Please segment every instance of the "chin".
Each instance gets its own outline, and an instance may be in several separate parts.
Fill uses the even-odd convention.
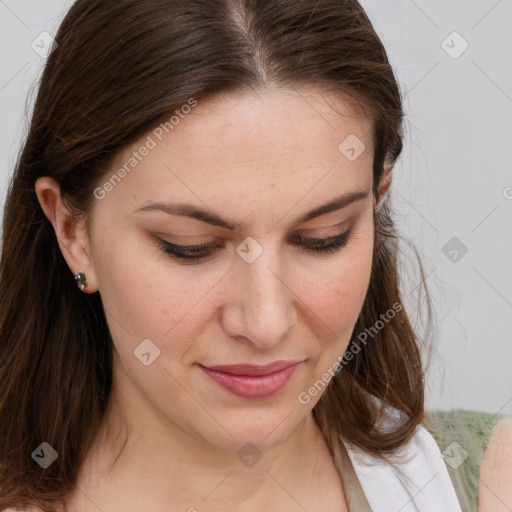
[[[279,410],[263,412],[259,410],[252,413],[247,411],[240,411],[229,418],[219,418],[214,428],[199,434],[207,443],[218,449],[231,452],[238,453],[242,447],[250,444],[262,451],[273,447],[283,442],[306,417],[309,410],[295,406],[296,410],[292,411],[290,407],[279,408]],[[200,426],[204,428],[205,424]]]

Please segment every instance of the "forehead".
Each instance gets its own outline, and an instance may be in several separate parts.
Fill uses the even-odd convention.
[[[278,207],[279,201],[296,201],[307,193],[314,203],[315,196],[323,198],[335,188],[340,192],[358,187],[371,186],[373,157],[372,122],[342,94],[311,87],[293,89],[276,89],[244,94],[224,94],[198,102],[192,107],[170,113],[136,142],[119,154],[112,168],[111,173],[124,166],[126,173],[111,195],[126,203],[175,199],[200,201],[217,206],[227,201],[257,202],[258,198],[265,200],[267,206]]]
[[[235,167],[243,163],[252,164],[259,160],[266,163],[270,160],[278,161],[282,158],[309,154],[312,159],[316,153],[323,153],[326,148],[338,150],[339,144],[349,135],[357,135],[368,147],[372,145],[371,135],[371,121],[365,117],[361,111],[355,112],[353,101],[349,102],[349,98],[340,94],[311,87],[297,89],[272,89],[249,94],[223,94],[199,103],[187,114],[175,118],[171,129],[164,118],[153,135],[168,148],[186,154],[187,158],[204,157],[198,150],[204,149],[221,161]]]

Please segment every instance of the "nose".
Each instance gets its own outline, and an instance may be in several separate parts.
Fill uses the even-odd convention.
[[[296,298],[288,273],[284,272],[283,267],[279,261],[279,255],[266,248],[257,259],[250,263],[242,259],[236,260],[231,271],[229,291],[227,295],[228,299],[223,309],[222,319],[225,332],[234,338],[245,338],[260,349],[269,349],[279,344],[292,330],[296,323],[297,315],[295,306]]]

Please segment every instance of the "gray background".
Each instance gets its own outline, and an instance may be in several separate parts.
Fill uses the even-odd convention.
[[[404,153],[395,168],[392,197],[397,213],[397,225],[419,250],[432,296],[439,347],[428,370],[428,407],[445,409],[457,407],[512,414],[512,269],[512,30],[512,0],[363,0],[362,3],[383,41],[404,93],[407,118]],[[39,44],[41,32],[55,33],[60,21],[72,2],[68,0],[0,0],[1,65],[0,70],[0,107],[3,115],[0,127],[0,207],[4,204],[8,177],[13,168],[25,130],[44,60],[31,46]],[[404,294],[414,312],[419,281],[413,253],[404,246]]]

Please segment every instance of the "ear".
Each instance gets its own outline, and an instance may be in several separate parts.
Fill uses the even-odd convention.
[[[378,203],[374,200],[375,211],[378,212],[382,206],[383,203],[388,193],[392,180],[392,168],[385,168],[381,177],[378,188],[379,199]]]
[[[73,279],[75,274],[82,272],[86,275],[86,287],[83,291],[87,293],[94,293],[97,289],[97,279],[92,262],[89,236],[87,232],[84,219],[73,215],[61,197],[60,186],[57,181],[49,177],[40,177],[35,184],[35,190],[42,209],[53,226],[61,252],[71,271],[70,279]]]

